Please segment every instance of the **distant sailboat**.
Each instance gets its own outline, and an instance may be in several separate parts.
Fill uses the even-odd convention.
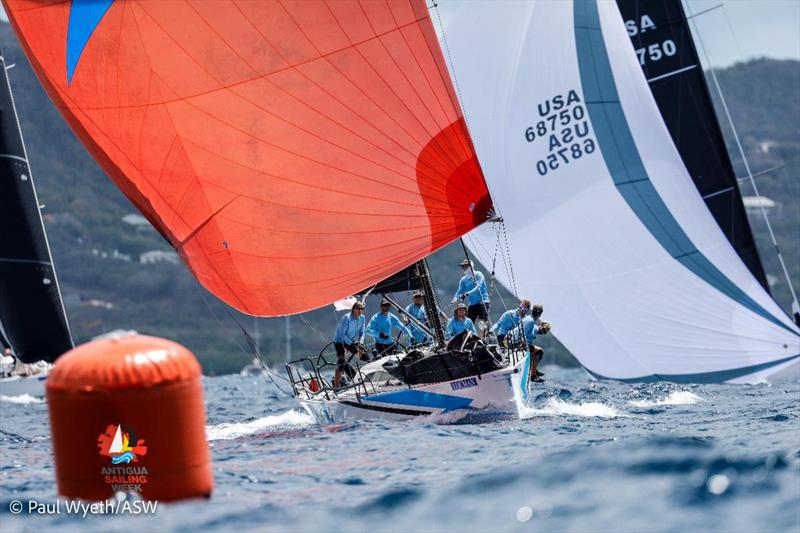
[[[0,349],[10,349],[13,355],[1,369],[0,392],[5,395],[44,395],[43,382],[51,363],[73,346],[68,323],[41,215],[40,207],[28,161],[16,112],[5,60],[0,56],[0,150]]]

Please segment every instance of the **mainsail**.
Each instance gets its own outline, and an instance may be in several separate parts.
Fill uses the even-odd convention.
[[[39,205],[23,142],[12,95],[4,58],[0,56],[0,176],[0,346],[9,345],[21,362],[52,361],[72,347],[72,341],[46,236]]]
[[[469,9],[443,11],[449,65],[460,90],[464,111],[498,214],[503,217],[514,274],[498,268],[497,279],[520,295],[545,303],[548,316],[563,343],[593,375],[619,379],[693,381],[753,380],[797,362],[800,357],[800,332],[740,259],[707,207],[684,164],[645,79],[615,2],[562,1],[470,3]],[[472,252],[488,264],[496,240],[491,228],[481,227],[466,240]]]
[[[769,287],[743,204],[738,184],[714,110],[700,62],[682,5],[681,0],[617,0],[629,36],[665,123],[687,169],[703,199],[723,232],[752,274],[768,292]]]
[[[200,282],[220,299],[246,313],[265,316],[286,315],[322,306],[373,284],[437,250],[486,220],[491,204],[425,3],[421,0],[327,2],[320,0],[292,2],[250,2],[78,0],[43,3],[36,0],[4,0],[8,16],[47,92],[88,149],[116,183],[178,251]]]

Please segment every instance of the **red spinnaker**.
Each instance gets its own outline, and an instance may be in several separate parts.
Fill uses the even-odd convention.
[[[426,7],[422,1],[263,1],[3,0],[10,19],[43,85],[79,137],[113,180],[179,252],[200,282],[222,300],[248,314],[271,316],[300,312],[321,306],[366,287],[438,249],[483,222],[492,204]]]

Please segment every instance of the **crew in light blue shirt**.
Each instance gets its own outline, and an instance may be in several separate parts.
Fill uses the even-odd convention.
[[[356,301],[351,308],[351,312],[343,316],[335,331],[333,342],[337,356],[337,366],[334,378],[334,387],[337,388],[342,384],[343,372],[351,379],[355,376],[355,371],[346,359],[346,353],[350,353],[364,360],[368,359],[364,353],[362,347],[365,331],[364,302]]]
[[[527,314],[530,308],[530,301],[524,299],[520,301],[519,306],[516,310],[509,310],[503,313],[491,329],[497,336],[499,345],[503,345],[505,338],[512,330],[520,325],[521,321]]]
[[[364,342],[365,328],[366,320],[362,313],[357,311],[363,309],[363,307],[358,308],[358,310],[354,307],[353,311],[344,315],[341,319],[334,335],[333,342],[340,343],[347,345]]]
[[[469,331],[477,336],[477,331],[472,320],[466,316],[467,308],[463,303],[458,305],[454,311],[454,316],[450,318],[447,324],[446,330],[448,338],[451,338],[465,331]]]
[[[426,310],[423,305],[423,294],[418,292],[414,294],[413,303],[409,304],[405,309],[408,314],[424,325],[428,326]],[[427,342],[431,339],[421,328],[409,320],[408,323],[408,327],[411,331],[415,343],[420,344]]]
[[[541,320],[543,309],[541,305],[537,304],[532,307],[531,316],[525,316],[521,321],[521,328],[528,345],[532,346],[535,338],[540,334],[546,334],[550,329],[550,324]],[[514,329],[513,334],[515,341],[519,339],[518,329]]]
[[[521,321],[522,325],[522,329],[525,336],[526,340],[529,345],[533,345],[533,342],[536,337],[538,333],[538,327],[537,320],[530,316],[526,316]]]
[[[379,356],[394,353],[394,349],[393,330],[396,328],[409,337],[413,336],[407,327],[401,322],[397,316],[389,312],[391,305],[389,301],[383,300],[380,306],[380,312],[376,313],[370,320],[366,329],[367,334],[371,336],[375,339],[375,346]]]
[[[463,298],[468,306],[489,302],[489,295],[484,276],[481,272],[472,268],[470,262],[465,261],[461,265],[464,272],[454,296],[453,302],[456,302]]]

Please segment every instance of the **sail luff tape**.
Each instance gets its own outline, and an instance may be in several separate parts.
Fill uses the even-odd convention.
[[[119,492],[137,493],[146,500],[170,501],[210,496],[213,486],[209,449],[205,434],[205,417],[200,365],[192,353],[177,343],[155,337],[127,334],[121,337],[96,340],[75,348],[60,358],[46,381],[46,386],[58,491],[62,497],[104,501]]]

